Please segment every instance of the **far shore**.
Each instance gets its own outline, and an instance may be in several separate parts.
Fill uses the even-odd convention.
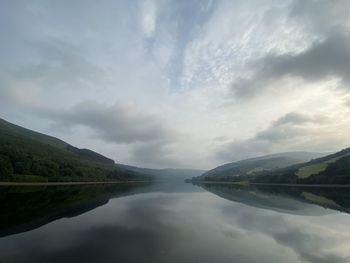
[[[106,184],[123,184],[142,183],[148,183],[153,181],[107,181],[95,182],[91,181],[93,182],[0,182],[0,186],[60,186],[79,185],[87,185]]]
[[[188,181],[191,182],[201,184],[215,184],[234,185],[246,186],[253,185],[272,186],[278,186],[297,187],[313,187],[338,188],[350,188],[350,184],[303,184],[287,184],[267,183],[258,183],[238,182],[230,182],[212,181]]]

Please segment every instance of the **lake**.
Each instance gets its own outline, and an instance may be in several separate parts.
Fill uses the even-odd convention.
[[[168,183],[124,185],[24,187],[1,187],[0,192],[1,209],[0,228],[0,262],[4,263],[105,262],[242,262],[333,262],[350,262],[350,189],[333,188],[253,187],[226,185],[193,185],[180,182],[176,184]]]

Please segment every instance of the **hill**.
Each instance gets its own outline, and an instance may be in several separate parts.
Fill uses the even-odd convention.
[[[306,152],[287,152],[285,153],[281,153],[252,158],[239,161],[222,165],[215,168],[206,172],[200,176],[195,178],[195,180],[216,181],[243,181],[256,176],[254,175],[264,172],[293,165],[304,162],[309,161],[314,158],[317,158],[325,154],[318,153]]]
[[[261,172],[251,181],[257,183],[277,183],[300,184],[350,184],[350,147],[336,153],[304,163],[284,168],[285,169],[278,169],[268,172]]]
[[[117,180],[125,180],[143,178],[140,174],[115,165],[114,161],[100,154],[88,149],[80,149],[69,144],[57,138],[40,133],[27,129],[0,119],[0,181],[94,181]]]

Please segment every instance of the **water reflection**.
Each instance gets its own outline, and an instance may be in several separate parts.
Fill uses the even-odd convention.
[[[241,195],[239,201],[236,192],[230,200],[217,195],[221,190],[210,188],[213,194],[196,186],[191,186],[193,191],[188,190],[189,185],[185,185],[186,191],[167,191],[158,186],[151,186],[140,189],[129,190],[105,203],[86,212],[69,218],[61,218],[33,230],[0,238],[0,262],[12,262],[88,262],[220,262],[350,262],[350,236],[349,215],[330,208],[324,208],[313,203],[289,196],[284,197],[331,212],[305,216],[301,213],[309,209],[297,209],[299,205],[283,207],[283,202],[275,209],[267,209],[267,205],[252,205],[255,201],[248,195]],[[228,196],[237,189],[226,190],[224,196]],[[264,195],[283,196],[279,193],[265,193]],[[262,194],[262,190],[254,189],[258,196]],[[240,189],[239,191],[248,192],[252,190]],[[338,206],[340,201],[335,201]]]
[[[323,215],[333,213],[339,211],[349,213],[350,211],[350,188],[314,187],[301,187],[279,186],[255,185],[220,184],[198,184],[198,185],[211,192],[225,199],[246,204],[254,207],[263,208],[286,213],[305,215]]]
[[[138,190],[144,189],[145,184],[126,184],[124,185],[96,185],[74,186],[44,186],[38,187],[34,186],[24,187],[0,187],[0,209],[1,213],[0,222],[0,237],[31,230],[63,217],[74,217],[102,205],[106,204],[110,198],[127,195],[131,194]]]

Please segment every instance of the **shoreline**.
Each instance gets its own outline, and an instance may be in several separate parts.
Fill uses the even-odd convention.
[[[278,186],[297,187],[314,187],[333,188],[350,188],[350,184],[343,184],[345,185],[339,184],[287,184],[267,183],[249,183],[233,182],[229,182],[211,181],[190,181],[191,183],[206,184],[216,184],[233,185],[248,186],[252,185],[273,186]]]
[[[79,185],[93,185],[102,184],[100,185],[107,184],[123,184],[142,183],[148,183],[153,181],[107,181],[95,182],[91,181],[93,182],[0,182],[0,186],[60,186]]]

